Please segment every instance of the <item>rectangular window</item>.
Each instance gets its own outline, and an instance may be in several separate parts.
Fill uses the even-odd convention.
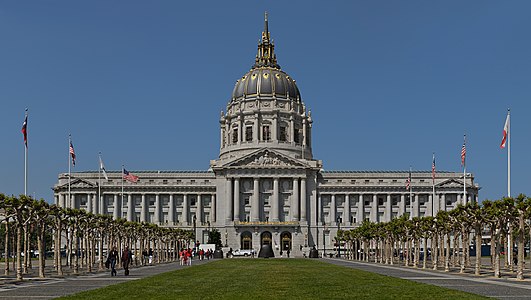
[[[300,144],[300,133],[298,129],[295,129],[294,132],[294,141],[296,144]]]
[[[238,140],[238,129],[236,128],[233,129],[232,142],[233,144],[237,144]]]
[[[245,205],[250,205],[250,196],[244,196],[244,201]]]
[[[196,206],[196,199],[195,198],[191,198],[190,201],[190,206]]]
[[[246,132],[245,130],[246,140],[247,142],[251,142],[253,139],[253,130],[252,126],[246,126]]]
[[[263,140],[266,141],[270,141],[271,139],[270,127],[268,126],[263,126],[263,131],[262,136],[263,134]]]
[[[285,126],[281,126],[280,129],[279,137],[279,141],[283,141],[283,142],[287,141],[287,131]]]
[[[384,202],[384,198],[378,198],[378,204],[379,206],[383,206]]]

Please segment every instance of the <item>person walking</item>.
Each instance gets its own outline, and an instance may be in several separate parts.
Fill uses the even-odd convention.
[[[126,246],[122,253],[122,265],[124,269],[124,273],[126,277],[127,276],[129,275],[129,266],[131,262],[132,258],[132,254],[128,247],[129,246]]]
[[[109,253],[108,256],[108,260],[110,264],[111,268],[111,276],[116,276],[117,273],[115,267],[116,267],[116,263],[118,259],[118,252],[115,245]]]

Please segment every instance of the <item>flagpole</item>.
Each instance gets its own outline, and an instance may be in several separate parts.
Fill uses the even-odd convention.
[[[25,151],[24,166],[24,181],[25,179],[24,186],[24,195],[28,196],[27,195],[27,183],[28,157],[27,138],[27,132],[26,135]],[[25,112],[25,120],[27,120],[28,113],[28,109],[26,107]],[[26,125],[27,127],[27,124]]]
[[[466,156],[465,159],[463,161],[463,197],[462,204],[465,205],[467,201],[466,192]],[[464,144],[466,148],[466,134],[464,134]]]
[[[68,200],[66,204],[65,202],[65,207],[70,207],[71,205],[71,156],[70,152],[71,138],[71,134],[69,134],[68,147],[68,170],[69,174],[68,179]]]
[[[432,185],[433,189],[432,204],[432,216],[435,216],[435,202],[436,198],[435,189],[435,154],[433,151],[432,173]]]
[[[412,174],[411,176],[412,171],[412,167],[410,165],[410,173],[409,171],[410,177],[410,189],[409,187],[410,193],[410,219],[414,218],[413,217],[413,200],[412,195],[413,197],[412,190]]]
[[[508,121],[509,125],[508,126],[507,141],[508,145],[507,146],[508,154],[507,158],[508,158],[507,164],[508,166],[507,168],[508,172],[507,176],[508,180],[508,197],[511,197],[511,187],[510,174],[511,176],[510,167],[511,167],[510,160],[510,151],[511,137],[510,130],[511,132],[510,117],[510,109],[508,109]]]
[[[122,201],[120,207],[121,208],[123,208],[124,194],[124,165],[122,165],[122,181],[121,179],[122,185]],[[122,214],[124,214],[121,211],[119,212]],[[120,215],[119,217],[121,217]]]
[[[99,180],[98,187],[98,195],[97,204],[96,214],[99,214],[101,198],[101,153],[100,151],[98,155],[99,157],[98,165],[99,167],[99,171],[98,182]]]

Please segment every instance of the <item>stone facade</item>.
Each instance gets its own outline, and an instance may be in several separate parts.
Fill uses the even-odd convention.
[[[311,131],[313,123],[310,111],[307,111],[295,82],[277,63],[266,17],[265,27],[253,68],[238,80],[226,109],[220,116],[220,154],[218,159],[210,161],[211,171],[131,171],[140,178],[137,183],[123,182],[121,172],[108,172],[109,178],[105,180],[98,171],[73,172],[69,183],[68,174],[60,174],[58,183],[54,187],[56,204],[134,221],[150,222],[165,226],[195,229],[199,242],[206,242],[209,230],[218,229],[227,247],[259,250],[262,244],[271,244],[277,257],[289,249],[294,256],[302,256],[312,245],[321,250],[332,250],[337,229],[353,229],[366,219],[375,222],[388,221],[406,213],[413,216],[426,216],[454,208],[458,204],[477,200],[479,187],[470,173],[463,181],[463,173],[437,171],[434,185],[431,171],[411,172],[412,190],[406,190],[405,184],[409,171],[323,171],[322,162],[313,158]]]

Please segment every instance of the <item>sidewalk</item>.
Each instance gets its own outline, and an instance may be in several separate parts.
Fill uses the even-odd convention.
[[[323,261],[338,265],[357,269],[388,276],[395,277],[418,282],[471,293],[499,299],[531,299],[531,281],[527,279],[523,281],[519,281],[511,278],[494,278],[491,273],[479,276],[475,276],[469,273],[460,274],[455,271],[450,272],[438,271],[434,271],[430,269],[426,269],[362,262],[337,259],[322,259]]]
[[[96,289],[110,285],[143,278],[167,272],[189,267],[187,266],[180,266],[178,262],[170,262],[151,266],[137,267],[130,269],[130,275],[125,277],[123,269],[118,269],[118,276],[110,277],[110,271],[91,273],[84,275],[71,275],[64,277],[52,277],[41,279],[32,276],[25,278],[23,282],[17,282],[13,280],[5,280],[0,286],[0,300],[9,299],[52,299],[88,290]],[[210,260],[194,260],[193,265],[206,264]]]

